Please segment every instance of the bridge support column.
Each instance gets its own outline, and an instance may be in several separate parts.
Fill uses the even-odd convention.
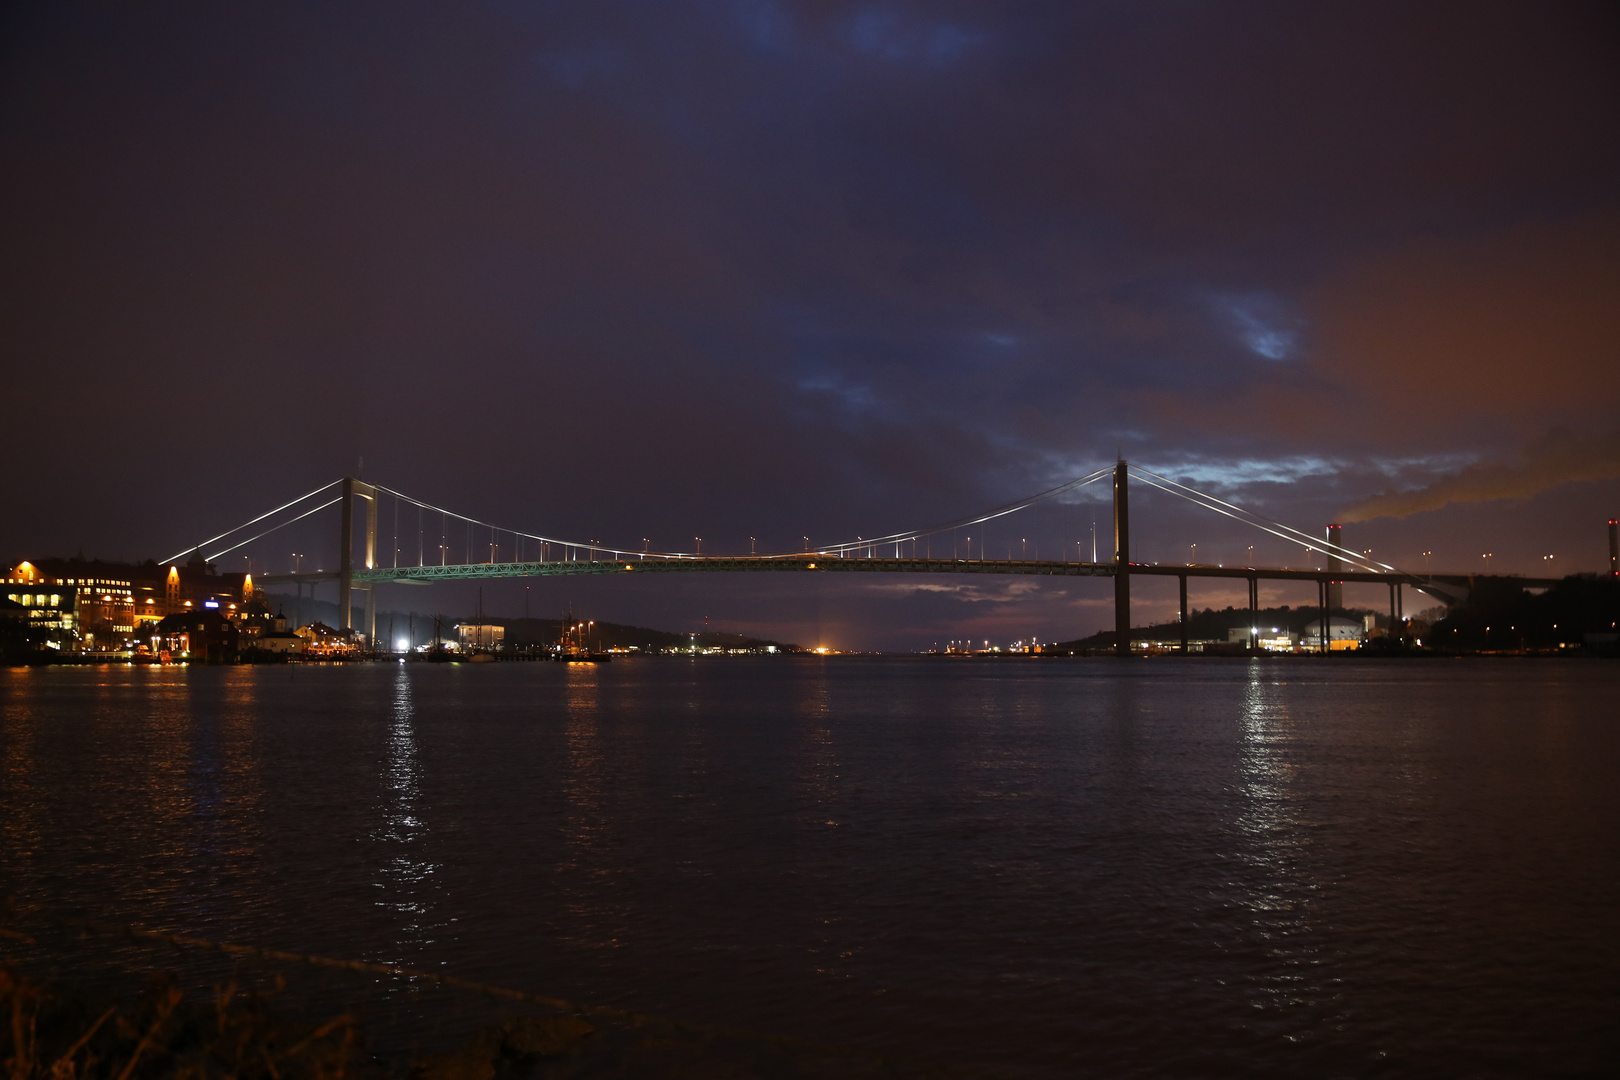
[[[1339,572],[1343,570],[1343,563],[1336,551],[1342,545],[1342,526],[1336,523],[1327,525],[1326,538],[1330,546],[1328,553],[1327,566],[1328,571]],[[1330,610],[1341,609],[1343,605],[1342,582],[1330,581],[1327,586],[1326,605]]]
[[[1400,636],[1399,606],[1397,596],[1397,586],[1393,583],[1389,584],[1390,628],[1389,635],[1392,640]]]
[[[1128,483],[1127,463],[1122,459],[1117,462],[1114,477],[1114,498],[1113,503],[1115,550],[1114,563],[1116,656],[1127,657],[1131,655],[1130,626],[1130,605]]]
[[[352,599],[353,547],[353,501],[355,480],[346,476],[341,483],[341,516],[339,554],[338,605],[339,630],[347,631],[352,629],[351,603]]]
[[[1328,579],[1319,579],[1319,610],[1320,622],[1319,627],[1321,651],[1324,656],[1330,653],[1330,614],[1327,606],[1332,586]]]
[[[1180,620],[1180,651],[1184,654],[1189,652],[1188,607],[1188,576],[1182,573],[1179,577]]]
[[[378,501],[374,488],[367,487],[367,493],[365,547],[365,566],[368,570],[376,568],[376,545],[378,518]],[[375,650],[376,616],[376,582],[368,582],[365,587],[366,591],[365,610],[365,629],[367,648]]]
[[[1254,577],[1248,578],[1250,635],[1248,641],[1248,650],[1252,653],[1258,651],[1257,635],[1258,631],[1258,579]]]
[[[338,602],[339,630],[353,631],[352,601],[354,560],[354,541],[353,501],[355,497],[368,499],[365,528],[365,569],[375,568],[375,554],[377,519],[376,488],[352,477],[344,477],[341,483],[341,512],[339,560]],[[375,627],[375,599],[371,583],[365,583],[362,587],[367,591],[365,632],[369,646]]]

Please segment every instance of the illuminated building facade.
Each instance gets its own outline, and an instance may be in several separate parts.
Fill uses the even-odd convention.
[[[2,596],[28,610],[30,624],[46,632],[50,646],[59,650],[106,650],[126,647],[135,630],[135,585],[129,577],[111,572],[105,563],[43,561],[37,564],[26,560],[7,570]]]
[[[302,654],[306,657],[317,659],[336,659],[354,655],[359,650],[353,636],[317,621],[297,629],[294,633],[303,640]]]
[[[218,575],[197,560],[185,567],[103,562],[78,558],[24,561],[6,570],[0,595],[27,610],[29,623],[45,635],[47,646],[53,650],[96,653],[125,652],[151,643],[159,624],[169,616],[197,610],[217,611],[233,622],[243,618],[245,601],[253,597],[251,578],[246,574]]]
[[[238,651],[240,631],[235,622],[215,608],[201,608],[167,616],[156,624],[154,636],[159,639],[160,649],[175,660],[218,662],[234,658]]]
[[[462,624],[457,627],[459,642],[463,648],[494,649],[500,647],[504,640],[505,628],[502,626],[483,623]]]

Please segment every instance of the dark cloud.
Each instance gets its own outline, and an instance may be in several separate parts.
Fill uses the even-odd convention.
[[[0,525],[5,550],[169,549],[354,466],[402,488],[517,527],[615,538],[711,536],[735,550],[756,535],[778,548],[954,517],[1094,467],[1115,452],[1193,471],[1304,523],[1391,483],[1418,487],[1470,460],[1494,460],[1559,424],[1585,438],[1612,427],[1620,128],[1612,19],[1602,4],[794,3],[173,6],[11,5],[0,38],[0,346],[8,397],[74,407],[72,422],[38,428],[15,479],[15,497],[42,512]]]
[[[1526,498],[1563,485],[1620,478],[1620,431],[1586,439],[1561,430],[1526,447],[1519,463],[1484,463],[1467,467],[1417,489],[1387,492],[1357,501],[1337,515],[1345,522],[1360,522],[1379,517],[1405,517],[1425,511],[1436,510],[1453,503]]]

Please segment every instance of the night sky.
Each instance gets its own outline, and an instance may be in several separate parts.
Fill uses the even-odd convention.
[[[0,373],[8,446],[0,556],[164,557],[348,471],[501,525],[632,548],[787,551],[962,517],[1126,458],[1308,530],[1345,519],[1345,544],[1409,568],[1538,573],[1600,569],[1620,491],[1620,28],[1606,3],[696,3],[76,4],[9,4],[0,22]],[[535,615],[572,601],[592,617],[686,631],[703,625],[843,648],[922,648],[955,636],[1073,638],[1111,623],[1109,582],[985,577],[699,576],[530,583]],[[1137,559],[1246,562],[1305,566],[1308,556],[1145,490],[1135,499]],[[992,555],[1035,536],[1045,558],[1089,546],[1092,513],[1106,527],[1106,491],[1092,487],[1083,500],[989,534]],[[470,591],[394,587],[383,608],[470,612]],[[1170,611],[1175,583],[1140,581],[1138,623]],[[287,570],[294,541],[275,538],[249,550],[255,569]],[[521,614],[522,583],[486,586],[491,613]],[[1243,585],[1194,584],[1194,605],[1242,603]],[[1271,602],[1311,603],[1310,584],[1266,590]]]

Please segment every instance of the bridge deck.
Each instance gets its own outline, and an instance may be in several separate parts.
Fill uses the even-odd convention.
[[[643,557],[614,560],[548,561],[386,567],[353,571],[355,584],[377,583],[424,584],[435,581],[635,573],[790,572],[919,573],[1110,577],[1116,573],[1114,564],[1036,560],[984,560],[913,558],[857,558],[815,553],[791,556]],[[1447,574],[1424,576],[1393,572],[1226,566],[1203,564],[1130,564],[1131,576],[1151,576],[1316,581],[1413,585],[1440,584],[1470,588],[1477,576]],[[313,583],[338,580],[334,570],[266,576],[255,579],[264,585]],[[1550,587],[1559,579],[1513,577],[1513,581],[1525,587]]]

